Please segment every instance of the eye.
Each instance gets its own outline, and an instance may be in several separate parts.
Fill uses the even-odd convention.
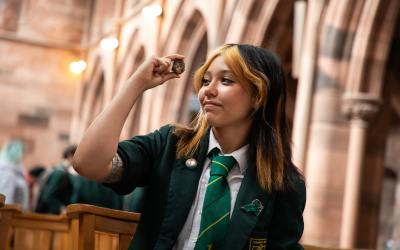
[[[204,78],[202,80],[202,84],[205,85],[209,83],[210,83],[210,81]]]
[[[235,82],[225,77],[223,79],[222,77],[222,82],[232,83]]]

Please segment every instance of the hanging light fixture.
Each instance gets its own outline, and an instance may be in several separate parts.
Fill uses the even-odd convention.
[[[113,51],[117,46],[118,48],[119,42],[116,38],[111,38],[109,39],[103,39],[101,42],[101,47],[106,50],[109,51]]]
[[[86,69],[86,63],[84,61],[80,61],[78,62],[72,62],[70,65],[70,70],[74,73],[78,74],[82,72],[82,71]]]
[[[159,17],[162,13],[162,8],[158,5],[153,5],[152,7],[148,6],[144,7],[142,10],[142,14],[149,20],[155,20],[158,15]]]

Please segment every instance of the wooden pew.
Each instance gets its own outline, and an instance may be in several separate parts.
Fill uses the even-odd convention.
[[[372,249],[350,249],[334,248],[330,248],[320,247],[307,245],[303,245],[304,250],[374,250]]]
[[[118,235],[119,241],[119,250],[127,250],[133,237],[135,231],[141,214],[110,209],[94,206],[83,204],[75,204],[67,206],[67,216],[72,219],[79,219],[79,237],[78,250],[94,250],[96,238],[95,231],[111,234]]]
[[[9,234],[6,242],[6,246],[5,250],[60,250],[74,250],[78,249],[79,229],[79,221],[75,219],[71,219],[64,213],[59,215],[55,215],[32,213],[24,213],[26,214],[15,215],[11,221],[10,226]],[[96,246],[95,250],[116,250],[118,247],[118,236],[100,232],[96,232],[95,237]],[[13,242],[13,246],[11,246],[11,242]]]
[[[6,195],[0,194],[0,208],[2,208],[4,206],[6,197],[4,196]]]
[[[69,250],[76,249],[77,245],[74,248],[73,239],[70,238],[73,223],[69,218],[65,216],[34,213],[25,213],[23,214],[15,215],[11,221],[10,231],[11,231],[13,237],[9,236],[7,240],[7,246],[6,250],[51,250]],[[13,247],[11,247],[11,243],[13,240]],[[77,229],[77,221],[76,223],[76,231]],[[76,237],[74,241],[78,241]]]
[[[13,204],[4,204],[3,202],[3,207],[0,208],[0,250],[5,250],[7,245],[7,240],[9,237],[10,225],[13,217],[17,215],[22,213],[23,209],[21,205]]]

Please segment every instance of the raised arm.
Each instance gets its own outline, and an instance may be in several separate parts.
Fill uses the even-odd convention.
[[[184,59],[183,55],[171,55],[160,58],[155,56],[149,57],[128,80],[123,87],[110,103],[95,120],[88,129],[79,144],[73,159],[73,167],[79,174],[88,179],[95,181],[99,181],[105,179],[111,171],[112,167],[112,160],[117,151],[120,134],[124,124],[133,106],[141,94],[145,91],[162,84],[168,80],[175,78],[179,78],[179,76],[170,71],[171,62],[176,59]]]

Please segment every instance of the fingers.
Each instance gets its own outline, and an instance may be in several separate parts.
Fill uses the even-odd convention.
[[[171,61],[170,59],[162,58],[156,58],[154,69],[153,69],[155,76],[163,74],[165,72],[169,72],[170,64],[171,66]]]
[[[165,81],[167,81],[171,79],[178,78],[180,78],[180,75],[176,75],[176,74],[172,72],[168,72],[164,77]]]
[[[159,81],[158,85],[160,85],[169,80],[176,78],[180,78],[180,76],[175,74],[176,73],[170,72],[169,72],[163,76],[161,75],[158,76],[156,81]]]
[[[166,56],[165,56],[161,58],[154,56],[153,57],[154,69],[153,67],[154,76],[157,78],[161,76],[163,78],[169,74],[170,72],[170,68],[173,60],[178,59],[183,59],[186,57],[185,56],[178,54],[174,54]],[[173,77],[176,78],[178,77]]]
[[[170,55],[163,57],[171,60],[172,60],[172,61],[176,59],[183,59],[186,57],[183,55],[177,54],[173,54],[171,55]]]

